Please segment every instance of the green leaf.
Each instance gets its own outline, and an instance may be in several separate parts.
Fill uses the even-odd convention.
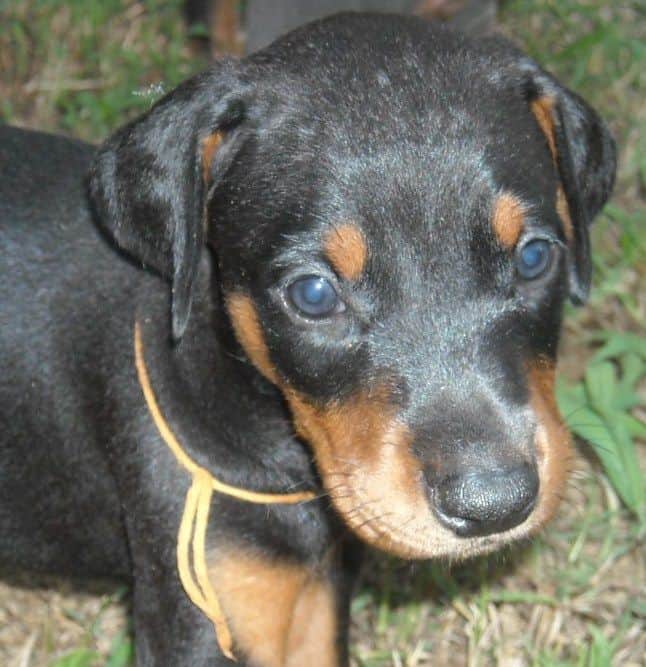
[[[113,642],[109,656],[105,667],[128,667],[134,663],[134,646],[131,639],[126,635],[122,634],[117,636]]]
[[[91,667],[100,656],[94,651],[87,649],[78,649],[55,661],[51,667]]]
[[[621,375],[620,384],[623,391],[631,393],[636,399],[635,404],[639,403],[636,391],[633,390],[646,373],[646,363],[637,355],[630,351],[622,356],[619,361],[621,370]]]
[[[646,423],[636,418],[629,414],[621,415],[621,419],[629,435],[634,438],[646,439]]]
[[[611,667],[613,655],[616,648],[616,642],[607,639],[601,630],[594,626],[590,626],[589,630],[592,636],[592,641],[589,647],[586,663],[588,667]]]
[[[577,414],[580,409],[587,403],[587,399],[583,383],[578,383],[574,385],[570,386],[559,377],[556,384],[556,394],[559,407],[561,413],[568,424],[577,422],[578,418]]]
[[[626,506],[642,520],[646,520],[646,486],[640,466],[634,438],[646,436],[646,425],[631,414],[630,410],[640,403],[636,387],[644,376],[646,365],[636,352],[641,342],[637,335],[609,336],[602,352],[587,366],[584,381],[570,387],[561,381],[557,382],[557,401],[570,430],[581,438],[589,442],[599,459],[609,480]],[[617,364],[610,361],[616,354],[621,354]]]
[[[599,414],[588,406],[582,406],[576,416],[576,421],[569,424],[570,429],[580,437],[588,441],[601,461],[605,471],[611,482],[629,506],[633,506],[633,497],[629,490],[625,488],[625,473],[615,440],[603,419]]]
[[[642,359],[646,359],[646,337],[631,333],[605,332],[601,332],[592,339],[596,338],[607,341],[605,345],[596,353],[590,363],[595,363],[607,359],[620,357],[626,353],[633,353]]]
[[[588,366],[585,376],[585,387],[591,406],[601,413],[611,412],[613,409],[613,402],[617,392],[614,366],[609,362],[602,362]]]

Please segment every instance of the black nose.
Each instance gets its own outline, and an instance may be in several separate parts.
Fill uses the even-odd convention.
[[[535,466],[528,464],[513,467],[471,471],[451,475],[441,480],[436,480],[431,493],[436,513],[443,524],[459,536],[481,536],[505,531],[523,522],[533,509],[538,493],[539,483]]]

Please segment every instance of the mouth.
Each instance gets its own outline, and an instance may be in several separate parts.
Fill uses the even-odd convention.
[[[363,541],[386,552],[408,559],[448,558],[458,560],[493,551],[504,545],[529,536],[539,528],[542,522],[536,521],[530,516],[518,525],[500,532],[472,537],[465,537],[443,525],[429,505],[423,488],[424,484],[421,473],[416,486],[406,499],[394,498],[392,492],[385,498],[383,483],[377,476],[346,468],[326,474],[328,492],[334,506],[350,529]]]
[[[553,497],[555,490],[542,488],[537,497],[523,508],[521,521],[515,525],[485,534],[471,536],[462,534],[460,528],[451,529],[437,517],[437,513],[427,500],[422,472],[418,472],[413,484],[408,483],[405,495],[396,491],[401,486],[398,480],[390,479],[390,488],[379,471],[368,471],[357,465],[341,465],[336,471],[330,470],[324,475],[325,485],[335,508],[350,529],[363,541],[386,552],[408,559],[444,558],[459,560],[491,552],[505,545],[528,538],[539,530],[553,516],[558,500]],[[549,462],[544,456],[538,473],[546,476]]]
[[[342,419],[337,412],[334,422],[318,420],[310,413],[303,419],[306,408],[301,405],[295,407],[296,421],[300,431],[313,446],[324,485],[334,507],[349,528],[363,541],[386,552],[409,559],[445,558],[459,560],[490,552],[510,543],[528,538],[542,527],[555,513],[567,477],[570,459],[568,434],[559,420],[537,426],[535,437],[537,483],[520,503],[513,520],[496,521],[494,530],[474,529],[457,521],[450,522],[443,520],[433,499],[438,494],[430,492],[419,461],[411,452],[409,433],[404,425],[394,421],[380,432],[377,445],[368,446],[363,438],[351,438],[350,420]],[[363,424],[363,437],[370,429],[364,419],[353,422],[355,426]],[[329,425],[335,423],[338,428],[330,430]]]

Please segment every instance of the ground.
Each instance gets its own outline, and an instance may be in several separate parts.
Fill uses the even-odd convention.
[[[594,228],[595,274],[593,296],[585,309],[569,309],[562,355],[559,401],[570,427],[580,437],[577,470],[559,516],[539,538],[501,554],[451,567],[440,564],[410,564],[374,554],[353,605],[352,647],[353,667],[417,666],[594,667],[643,665],[646,647],[644,460],[646,329],[646,132],[646,11],[641,0],[618,2],[595,0],[509,0],[501,9],[500,29],[597,106],[609,120],[621,149],[617,192]],[[205,63],[190,53],[179,0],[26,0],[0,5],[0,118],[28,127],[60,131],[95,142]],[[127,615],[128,590],[79,592],[63,582],[24,578],[0,584],[0,664],[10,667],[127,667],[133,658]]]

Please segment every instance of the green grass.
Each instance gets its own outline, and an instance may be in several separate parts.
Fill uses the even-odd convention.
[[[126,634],[119,634],[114,640],[109,653],[105,656],[92,649],[81,648],[70,651],[63,656],[55,660],[51,663],[51,667],[96,667],[100,665],[107,667],[128,667],[133,664],[134,656],[134,648],[132,640],[130,636]]]
[[[0,44],[11,56],[12,62],[4,68],[9,89],[12,83],[22,84],[18,95],[3,96],[0,111],[5,118],[32,116],[31,106],[36,99],[43,105],[43,114],[37,114],[38,124],[96,142],[124,121],[149,107],[160,95],[205,66],[205,62],[193,57],[186,47],[186,36],[181,15],[182,0],[147,0],[143,4],[119,0],[41,0],[40,2],[10,3],[0,14],[0,23],[4,26]],[[57,38],[49,36],[53,29]]]
[[[646,212],[643,195],[646,181],[646,10],[642,0],[609,3],[598,0],[509,0],[502,11],[502,28],[536,59],[588,99],[609,120],[621,150],[616,194],[593,227],[594,277],[590,303],[583,309],[567,308],[564,374],[558,385],[558,401],[572,431],[589,445],[582,445],[579,469],[558,517],[539,539],[498,555],[451,567],[438,563],[407,565],[394,559],[373,554],[353,606],[353,660],[356,667],[519,664],[535,667],[604,667],[642,664],[646,606],[636,593],[643,589],[644,487],[643,473],[646,403]],[[96,142],[206,63],[190,55],[181,15],[181,0],[28,0],[0,5],[0,118],[34,127],[63,132]],[[114,612],[114,600],[107,596],[98,611],[77,616],[75,639],[61,643],[54,630],[47,629],[37,643],[33,665],[52,667],[127,667],[132,661],[132,643],[127,631],[104,628],[106,605]],[[63,605],[68,616],[75,614],[73,597]]]
[[[607,341],[588,365],[583,379],[575,385],[560,384],[557,394],[560,408],[566,419],[570,430],[592,446],[601,463],[608,478],[625,504],[636,516],[642,524],[646,524],[646,491],[644,477],[640,469],[636,439],[646,439],[646,424],[633,415],[633,410],[638,407],[646,410],[646,397],[638,395],[638,387],[646,375],[646,340],[638,335],[615,332],[601,332],[593,338]]]
[[[122,601],[127,591],[122,589],[113,594],[105,596],[96,614],[90,620],[80,616],[77,620],[86,629],[78,647],[53,660],[50,667],[128,667],[133,664],[134,656],[134,646],[130,631],[121,631],[112,638],[108,651],[104,654],[96,649],[97,640],[104,631],[102,622],[107,609],[116,602]],[[76,616],[74,609],[67,609],[70,616]]]

